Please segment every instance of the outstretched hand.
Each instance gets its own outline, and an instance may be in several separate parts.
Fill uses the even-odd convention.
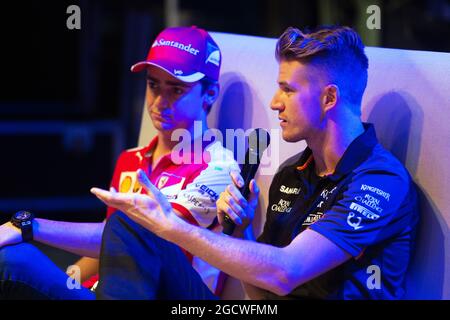
[[[138,181],[148,193],[146,194],[130,193],[119,193],[113,187],[109,191],[97,188],[92,188],[91,192],[95,195],[108,206],[115,208],[124,213],[131,219],[154,233],[160,235],[169,230],[182,220],[175,213],[166,197],[152,184],[143,170],[139,169],[137,172]]]

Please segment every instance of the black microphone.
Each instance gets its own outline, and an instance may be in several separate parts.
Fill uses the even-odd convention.
[[[256,174],[263,153],[270,143],[270,137],[269,133],[265,129],[257,128],[249,134],[249,146],[246,152],[245,159],[243,166],[242,165],[241,175],[244,181],[244,186],[238,189],[246,200],[250,193],[250,188],[249,184]],[[229,235],[233,233],[235,225],[231,218],[225,214],[223,224],[223,233]]]

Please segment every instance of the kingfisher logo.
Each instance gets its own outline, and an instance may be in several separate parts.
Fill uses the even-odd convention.
[[[176,48],[187,52],[195,56],[199,53],[199,50],[192,47],[192,44],[187,44],[189,45],[184,44],[174,41],[166,40],[162,39],[158,39],[153,43],[152,48],[154,47],[163,46],[168,46]]]

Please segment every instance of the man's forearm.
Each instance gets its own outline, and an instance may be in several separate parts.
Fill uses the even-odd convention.
[[[33,226],[34,240],[81,256],[86,256],[94,258],[98,258],[100,252],[101,240],[104,227],[104,223],[77,223],[47,220],[38,218],[33,220]]]
[[[285,264],[284,254],[282,249],[252,241],[238,239],[219,234],[185,223],[180,225],[177,229],[163,236],[168,240],[180,246],[230,275],[254,286],[282,295],[288,293],[287,279],[285,271],[290,269]]]

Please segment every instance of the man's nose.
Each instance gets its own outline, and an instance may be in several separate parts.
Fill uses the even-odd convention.
[[[270,104],[270,108],[273,110],[279,110],[283,109],[283,104],[280,100],[279,97],[279,92],[277,91],[274,95],[272,99]]]
[[[168,99],[162,94],[159,94],[156,98],[154,102],[154,107],[161,110],[166,109],[170,106]]]

